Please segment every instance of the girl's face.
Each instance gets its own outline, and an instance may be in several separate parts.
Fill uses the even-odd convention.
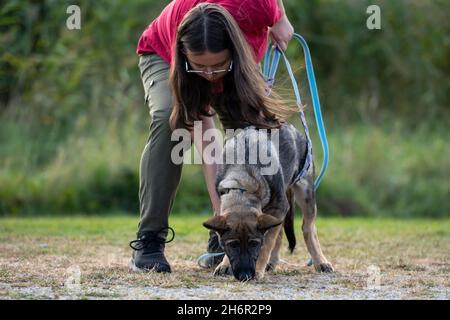
[[[202,52],[200,53],[187,50],[186,57],[186,72],[190,73],[194,73],[208,80],[208,81],[215,82],[223,77],[232,70],[232,64],[231,53],[229,49],[225,49],[225,50],[215,53],[208,51]]]

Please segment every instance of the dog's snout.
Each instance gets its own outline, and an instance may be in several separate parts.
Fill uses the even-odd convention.
[[[253,279],[255,275],[255,273],[250,270],[246,270],[238,273],[237,278],[238,280],[243,282],[246,281]]]

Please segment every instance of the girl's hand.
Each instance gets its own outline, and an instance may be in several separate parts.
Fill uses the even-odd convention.
[[[277,23],[272,26],[269,30],[269,34],[274,47],[276,46],[283,51],[287,49],[288,42],[292,39],[294,33],[294,29],[290,22],[285,14],[284,14]]]

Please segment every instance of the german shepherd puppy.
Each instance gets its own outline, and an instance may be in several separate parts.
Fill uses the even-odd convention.
[[[282,238],[282,230],[283,224],[289,244],[290,252],[294,250],[296,243],[293,220],[295,208],[294,201],[300,206],[303,214],[302,232],[315,269],[320,272],[333,272],[333,267],[322,253],[316,231],[315,222],[317,212],[314,187],[314,166],[312,162],[303,178],[295,182],[297,176],[305,164],[307,152],[307,141],[292,125],[284,123],[277,131],[257,129],[252,126],[241,130],[233,136],[226,139],[223,152],[223,164],[218,165],[216,188],[221,200],[221,208],[220,213],[202,224],[218,234],[226,255],[213,274],[218,275],[233,274],[238,281],[263,278],[265,271],[275,268],[279,260],[279,254]],[[257,149],[266,151],[270,164],[264,163],[261,151],[257,160],[251,152]],[[245,155],[245,161],[230,161],[230,155],[236,156],[240,152]]]

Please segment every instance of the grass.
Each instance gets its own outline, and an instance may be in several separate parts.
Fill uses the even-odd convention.
[[[0,20],[8,32],[0,33],[0,42],[5,49],[0,55],[0,215],[9,216],[44,214],[50,211],[65,213],[88,212],[94,214],[118,209],[131,212],[138,212],[139,160],[149,132],[149,111],[144,102],[144,92],[138,66],[138,56],[134,53],[139,36],[152,18],[157,16],[168,1],[143,0],[125,1],[98,0],[81,7],[89,17],[83,24],[83,32],[68,32],[62,23],[67,17],[59,2],[34,2],[32,11],[27,1],[9,1],[0,11]],[[448,1],[379,1],[383,12],[382,30],[372,32],[365,27],[367,1],[340,1],[316,0],[313,5],[308,1],[286,1],[286,11],[291,22],[307,41],[310,48],[330,145],[330,165],[318,195],[323,215],[423,217],[448,217],[450,210],[449,193],[450,150],[447,140],[449,111],[448,104],[448,60],[449,43],[446,30]],[[186,166],[173,212],[208,212],[211,208],[200,167]],[[315,162],[320,165],[320,146],[311,113],[312,107],[302,53],[299,45],[292,41],[286,53],[296,74],[314,142]],[[275,80],[276,89],[292,101],[294,94],[282,61]]]
[[[172,215],[170,223],[177,233],[175,241],[167,246],[167,255],[173,270],[172,275],[130,273],[127,264],[130,254],[128,242],[134,239],[138,218],[117,214],[108,216],[81,216],[22,218],[0,218],[0,298],[37,299],[47,298],[56,299],[68,298],[83,299],[154,299],[201,298],[255,298],[260,297],[280,299],[325,298],[335,297],[340,298],[449,298],[449,280],[450,219],[413,219],[409,220],[361,218],[320,218],[317,224],[319,235],[324,253],[335,266],[337,273],[330,275],[322,275],[305,266],[308,256],[301,236],[297,230],[298,245],[294,254],[290,255],[283,249],[282,257],[283,261],[275,272],[269,274],[261,281],[242,284],[230,278],[214,278],[209,270],[203,270],[196,265],[196,258],[206,249],[207,231],[200,224],[208,217],[199,215]],[[367,290],[368,266],[376,266],[381,272],[381,288],[377,291]],[[80,290],[74,290],[68,280],[77,278],[77,271],[80,276]],[[300,218],[296,222],[299,231]]]
[[[317,195],[323,215],[354,216],[391,216],[407,218],[414,217],[448,217],[450,210],[448,199],[450,186],[447,182],[450,154],[445,139],[446,131],[437,129],[433,132],[429,129],[419,128],[412,132],[395,124],[384,126],[357,125],[338,127],[327,127],[330,150],[330,163]],[[122,124],[113,121],[105,126],[89,123],[79,127],[67,141],[54,146],[57,151],[52,157],[45,151],[48,161],[38,165],[35,158],[26,152],[8,152],[8,146],[20,146],[34,154],[40,153],[40,142],[33,140],[31,131],[29,139],[7,133],[15,130],[3,130],[5,148],[0,150],[0,215],[13,216],[40,214],[51,212],[71,213],[82,212],[94,214],[118,209],[130,212],[138,212],[139,161],[147,133],[136,129],[139,123],[137,119],[129,119]],[[208,195],[200,165],[184,165],[173,213],[200,212],[206,214],[211,211]],[[309,122],[313,136],[314,153],[317,172],[321,168],[322,154],[320,144],[316,136],[313,119],[310,114]],[[98,127],[98,131],[85,133],[85,127]],[[292,121],[299,128],[298,120]]]

